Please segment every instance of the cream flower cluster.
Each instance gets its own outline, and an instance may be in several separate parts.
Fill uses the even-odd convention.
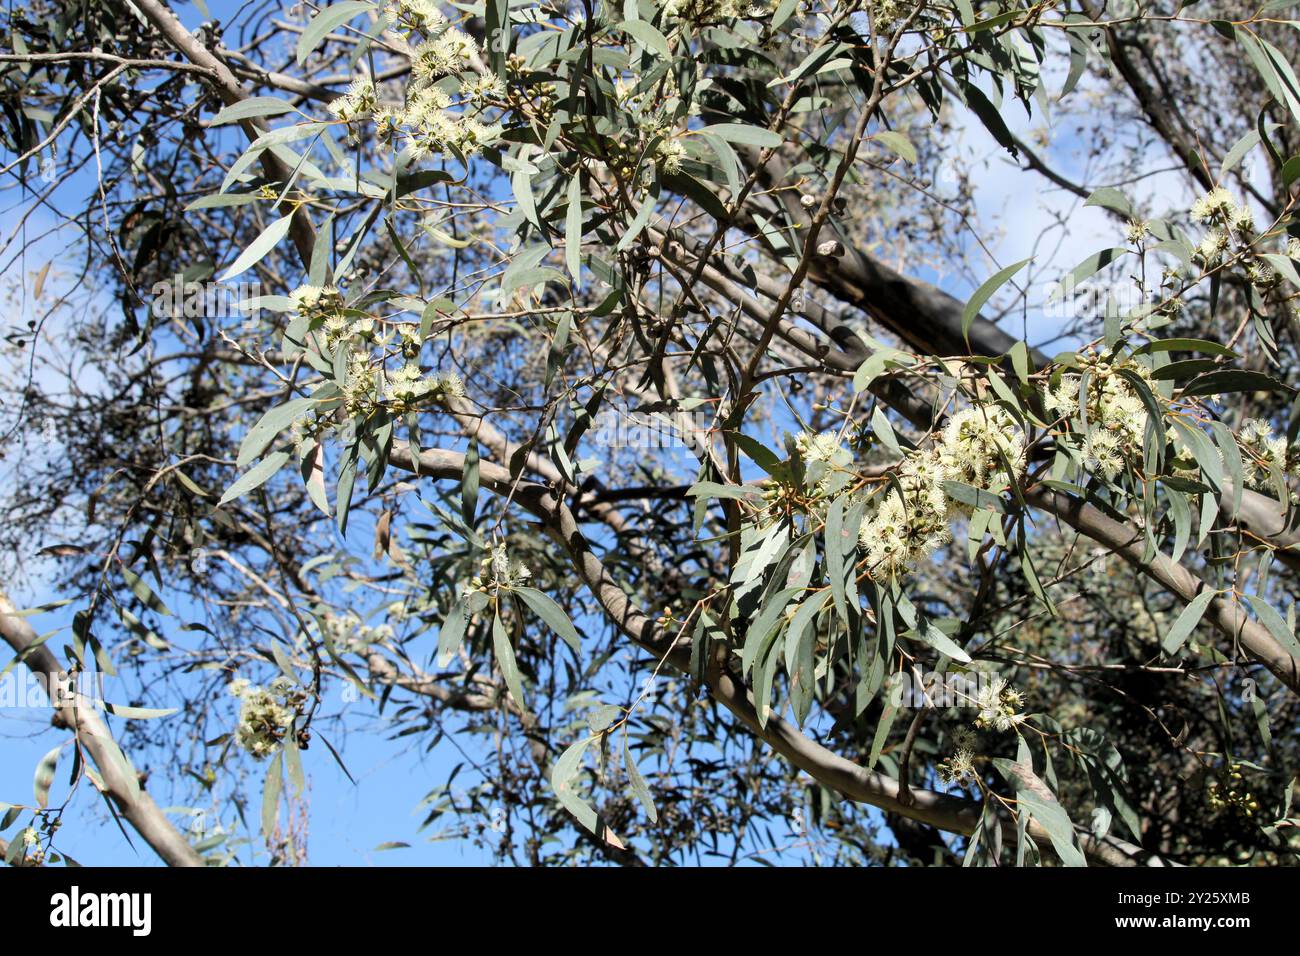
[[[874,507],[860,528],[858,545],[866,551],[870,575],[879,580],[892,580],[952,540],[948,521],[964,507],[947,496],[942,483],[954,481],[999,494],[1011,483],[1008,468],[1017,476],[1023,471],[1025,460],[1025,437],[1014,418],[1001,406],[975,406],[961,410],[950,418],[935,448],[909,456],[897,472],[898,486],[877,494],[873,500]]]
[[[341,121],[352,124],[369,115],[381,140],[392,144],[400,137],[413,158],[455,152],[467,158],[495,139],[496,131],[481,121],[482,111],[505,97],[505,83],[490,71],[461,80],[460,75],[469,69],[480,52],[475,39],[450,24],[434,3],[423,0],[400,0],[387,11],[411,43],[411,81],[404,104],[381,104],[374,82],[366,77],[357,78],[346,93],[329,104],[328,109]],[[457,112],[451,109],[453,92],[461,97],[467,109]]]
[[[373,626],[367,625],[354,613],[339,615],[327,612],[322,617],[324,636],[328,638],[338,653],[364,653],[369,645],[392,640],[395,636],[394,628],[386,623]]]
[[[1150,381],[1151,371],[1146,366],[1127,360],[1113,363],[1102,360],[1092,364],[1086,400],[1088,429],[1081,441],[1079,449],[1088,468],[1109,480],[1114,480],[1124,468],[1125,462],[1141,455],[1148,418],[1146,407],[1130,381],[1121,374],[1121,370],[1128,371],[1145,381]],[[1049,389],[1044,399],[1046,408],[1058,415],[1072,419],[1079,411],[1081,376],[1071,373],[1063,376],[1056,387]]]
[[[875,29],[878,33],[888,33],[909,12],[908,5],[901,0],[869,0],[868,6]]]
[[[837,433],[828,431],[819,434],[803,433],[796,437],[796,446],[806,467],[805,481],[809,491],[828,493],[834,490],[832,486],[837,477],[837,471],[847,470],[853,461],[852,453],[843,445]]]
[[[836,462],[848,454],[841,442],[837,433],[828,431],[817,434],[801,433],[796,439],[796,444],[805,463],[818,462]]]
[[[1230,192],[1219,186],[1195,201],[1190,213],[1194,220],[1209,225],[1208,229],[1196,251],[1197,256],[1208,266],[1216,265],[1230,246],[1233,236],[1248,241],[1254,231],[1254,216],[1247,206],[1238,204]]]
[[[974,762],[976,758],[975,748],[977,743],[976,734],[968,727],[959,727],[951,734],[955,753],[937,766],[939,779],[946,784],[961,784],[975,779]]]
[[[687,20],[697,22],[711,23],[727,19],[734,19],[747,15],[753,5],[742,0],[664,0],[661,6],[666,18]]]
[[[943,475],[935,456],[925,455],[908,461],[899,469],[898,480],[902,493],[893,488],[876,496],[874,510],[861,526],[858,545],[866,550],[870,576],[878,580],[890,581],[909,570],[951,540],[948,515],[949,501],[941,486]]]
[[[329,103],[326,108],[343,122],[351,122],[372,111],[378,106],[378,94],[374,82],[368,77],[362,76],[354,79],[347,92]]]
[[[499,542],[490,548],[487,555],[481,562],[482,571],[480,575],[473,578],[470,585],[466,590],[466,595],[496,587],[512,588],[527,586],[532,577],[532,572],[523,562],[510,556],[505,542]]]
[[[1285,438],[1274,434],[1272,427],[1268,422],[1258,419],[1248,419],[1243,425],[1240,434],[1241,443],[1247,452],[1244,477],[1247,484],[1262,488],[1268,486],[1271,472],[1275,470],[1285,477],[1293,478],[1300,477],[1300,448],[1289,447]]]
[[[687,156],[687,148],[682,138],[684,131],[679,125],[677,105],[682,95],[674,73],[670,71],[661,81],[645,88],[640,88],[640,77],[635,74],[616,78],[614,86],[615,98],[624,114],[633,118],[645,143],[660,137],[654,149],[654,160],[663,173],[671,175],[680,171]],[[687,115],[698,115],[698,109],[692,104],[688,104]],[[633,157],[639,157],[640,149],[629,143]]]
[[[323,318],[344,309],[344,302],[341,293],[332,286],[322,286],[303,285],[292,291],[289,296],[293,303],[296,311],[301,315],[308,318]]]
[[[680,171],[682,162],[686,155],[686,149],[683,143],[676,139],[666,137],[660,143],[657,149],[657,159],[664,172],[671,175]]]
[[[396,340],[405,363],[396,370],[383,376],[383,398],[399,412],[408,410],[425,398],[443,402],[466,395],[462,378],[453,372],[425,374],[418,362],[422,341],[418,324],[406,323],[394,329],[381,326],[373,317],[349,313],[339,292],[331,287],[302,286],[290,294],[299,314],[321,324],[328,348],[334,351],[344,349],[348,352],[346,380],[341,386],[347,412],[351,415],[365,413],[379,401],[376,370],[372,361],[375,348],[385,349]],[[313,423],[306,418],[294,422],[292,435],[295,447],[301,448],[313,431]]]
[[[295,718],[302,695],[295,692],[287,677],[277,677],[265,688],[253,685],[244,678],[235,679],[228,687],[229,693],[242,701],[236,735],[236,743],[258,760],[272,755],[279,749]]]
[[[973,750],[965,746],[958,746],[952,755],[938,765],[938,775],[941,782],[951,785],[964,783],[975,779],[975,771],[974,766],[975,754]]]
[[[976,702],[980,712],[975,721],[975,725],[982,729],[991,729],[1002,732],[1013,729],[1025,720],[1025,715],[1019,712],[1024,705],[1024,697],[1020,692],[1009,685],[1004,678],[998,676],[981,685]]]
[[[433,0],[399,0],[399,2],[389,7],[388,13],[396,18],[398,22],[409,32],[440,29],[447,25],[447,20]]]
[[[1003,678],[996,675],[980,683],[975,700],[971,701],[979,710],[973,726],[981,729],[1002,732],[1014,730],[1027,719],[1021,711],[1025,703],[1024,696]],[[960,727],[952,735],[954,753],[936,767],[939,779],[946,784],[962,784],[976,779],[974,764],[976,757],[977,735],[968,727]]]
[[[466,396],[463,382],[458,374],[451,372],[425,374],[418,363],[409,362],[388,377],[385,392],[386,399],[399,410],[406,409],[427,397],[441,402]]]
[[[1023,471],[1025,462],[1025,438],[1013,416],[1001,406],[990,405],[967,408],[952,416],[945,427],[938,451],[938,469],[943,472],[943,479],[960,481],[971,486],[988,490],[1001,490],[1011,482],[1007,467],[1017,476]]]

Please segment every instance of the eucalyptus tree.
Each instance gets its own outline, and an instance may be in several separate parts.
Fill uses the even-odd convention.
[[[5,538],[16,589],[58,596],[31,614],[0,606],[16,670],[103,680],[53,701],[64,739],[36,769],[35,802],[3,793],[10,863],[56,861],[64,810],[49,795],[60,762],[169,863],[302,862],[307,776],[348,756],[347,739],[379,734],[408,760],[436,747],[462,756],[424,803],[425,825],[525,864],[736,862],[1126,865],[1292,863],[1300,646],[1295,637],[1298,293],[1296,5],[1159,0],[698,0],[265,3],[173,9],[157,1],[28,3],[5,13],[3,166],[15,221],[3,248],[18,323],[8,334]],[[993,177],[1012,181],[1005,222],[980,199]],[[174,807],[210,811],[213,825],[194,827]],[[1028,258],[999,256],[1005,237]]]

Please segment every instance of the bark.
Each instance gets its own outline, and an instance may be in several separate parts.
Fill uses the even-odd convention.
[[[169,821],[146,791],[128,777],[124,764],[116,756],[117,746],[93,702],[78,694],[71,702],[55,708],[55,721],[75,732],[79,745],[97,767],[107,793],[121,814],[169,866],[204,866],[203,860],[177,828]],[[16,615],[14,605],[0,592],[0,633],[33,674],[41,678],[47,688],[55,687],[66,675],[53,654],[44,646],[32,646],[38,637],[25,619]]]

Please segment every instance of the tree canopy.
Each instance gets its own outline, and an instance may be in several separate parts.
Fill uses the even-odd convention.
[[[418,808],[426,833],[459,837],[515,864],[1284,865],[1296,861],[1300,424],[1295,375],[1300,352],[1300,100],[1298,4],[1263,0],[509,0],[300,3],[23,0],[1,13],[0,134],[8,215],[1,249],[11,310],[0,413],[8,496],[0,502],[8,679],[25,669],[50,683],[56,746],[35,770],[34,795],[0,792],[4,857],[13,864],[57,863],[69,787],[103,794],[105,813],[172,865],[305,863],[311,775],[342,766],[362,734],[409,761],[447,752],[452,768]]]

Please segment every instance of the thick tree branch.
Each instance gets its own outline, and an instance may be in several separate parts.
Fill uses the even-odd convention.
[[[900,799],[898,781],[879,773],[867,771],[804,735],[799,729],[775,713],[762,726],[748,691],[731,673],[715,664],[706,672],[705,683],[710,695],[735,715],[745,727],[800,769],[848,798],[933,825],[939,829],[964,834],[973,832],[983,808],[975,801],[922,789],[910,789],[910,801]],[[502,495],[512,495],[513,500],[541,520],[547,533],[567,550],[577,572],[615,626],[638,645],[684,672],[689,672],[689,651],[634,604],[609,574],[584,537],[572,512],[544,486],[513,481],[505,467],[480,461],[481,486]],[[394,466],[435,479],[459,479],[463,473],[464,455],[446,450],[425,450],[417,458],[404,443],[396,443],[389,458]],[[1085,851],[1100,862],[1113,865],[1159,864],[1141,849],[1113,839],[1099,840],[1080,834]],[[1047,835],[1034,821],[1029,832],[1042,842]]]
[[[1145,537],[1141,531],[1109,517],[1093,506],[1059,492],[1040,486],[1025,492],[1027,503],[1055,515],[1083,534],[1102,544],[1185,602],[1189,602],[1207,586],[1189,570],[1159,552],[1150,561],[1144,560]],[[1291,690],[1300,694],[1300,663],[1261,625],[1249,618],[1238,602],[1216,597],[1207,609],[1204,618],[1266,667]]]
[[[137,782],[128,779],[122,761],[115,756],[117,746],[93,702],[76,693],[71,702],[55,708],[56,721],[76,733],[80,745],[96,765],[108,795],[125,818],[166,863],[172,866],[204,866],[204,861]],[[0,633],[16,654],[23,655],[23,662],[42,682],[47,689],[60,687],[69,680],[53,654],[44,646],[33,646],[38,636],[24,618],[17,616],[15,606],[0,592]]]

